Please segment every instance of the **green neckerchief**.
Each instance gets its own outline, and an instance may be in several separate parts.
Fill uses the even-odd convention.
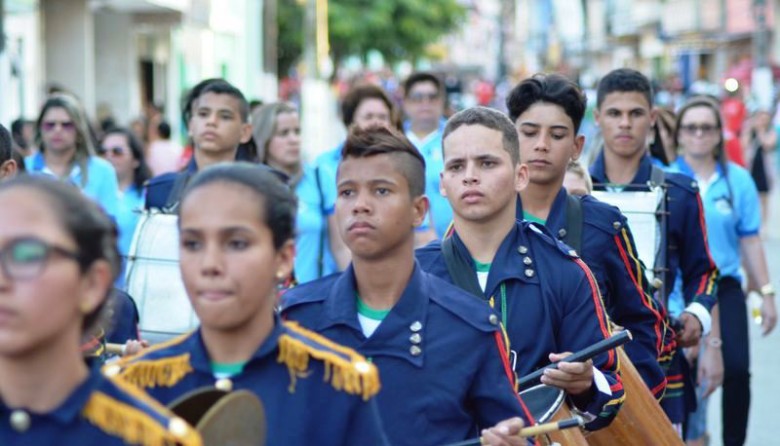
[[[238,362],[234,363],[222,363],[211,361],[210,364],[213,373],[219,375],[234,376],[240,374],[243,370],[244,366],[246,365],[247,361]]]
[[[357,309],[357,313],[369,319],[378,321],[382,321],[388,315],[391,310],[390,309],[382,310],[375,309],[370,307],[364,302],[362,300],[359,295],[356,294],[356,299]]]
[[[544,220],[533,215],[524,210],[523,213],[523,218],[528,221],[535,223],[541,224],[543,227],[546,223],[546,220]]]

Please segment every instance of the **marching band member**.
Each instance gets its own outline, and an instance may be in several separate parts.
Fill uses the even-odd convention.
[[[519,377],[612,335],[594,276],[576,254],[535,225],[515,220],[517,193],[528,184],[528,167],[520,162],[518,132],[506,116],[494,110],[478,107],[463,111],[453,116],[445,126],[443,144],[444,170],[441,174],[441,193],[447,197],[454,210],[454,233],[442,243],[432,243],[416,251],[422,268],[455,284],[467,275],[474,294],[485,297],[500,315],[507,333],[511,350],[511,365]],[[615,350],[587,362],[561,363],[559,370],[546,370],[542,383],[565,390],[574,406],[581,411],[588,422],[587,428],[595,430],[608,425],[616,415],[624,397]],[[452,252],[449,262],[464,265],[464,273],[453,274],[448,267],[448,252]]]
[[[337,177],[338,193],[335,209],[341,235],[351,252],[352,262],[345,272],[293,288],[283,295],[282,315],[336,341],[355,348],[370,359],[381,370],[383,388],[376,398],[390,442],[395,445],[433,445],[461,441],[476,434],[481,427],[483,444],[525,444],[526,440],[514,434],[531,418],[514,389],[514,376],[509,365],[499,320],[487,305],[453,286],[423,271],[414,259],[415,228],[422,224],[428,209],[428,201],[425,195],[425,163],[419,151],[397,131],[380,127],[354,128],[345,142]]]
[[[645,383],[658,400],[663,395],[666,385],[665,375],[658,362],[661,353],[665,327],[658,305],[647,291],[649,287],[642,265],[637,257],[633,236],[627,225],[626,219],[617,208],[587,196],[576,199],[562,187],[568,164],[579,159],[585,138],[577,135],[586,107],[586,99],[578,86],[561,75],[537,75],[518,84],[506,99],[509,115],[519,132],[520,156],[528,166],[530,184],[518,194],[517,218],[535,222],[545,226],[559,239],[574,248],[593,273],[598,283],[608,314],[613,322],[631,331],[634,341],[624,347],[627,354],[642,376]]]
[[[114,226],[109,218],[75,188],[45,176],[22,176],[0,184],[0,328],[0,445],[78,444],[82,445],[163,444],[200,445],[200,435],[189,426],[147,395],[127,383],[104,377],[97,368],[87,368],[80,349],[80,340],[99,320],[119,265]]]
[[[249,142],[252,137],[252,127],[249,121],[249,105],[241,91],[223,79],[206,79],[193,88],[183,113],[186,118],[188,134],[192,141],[194,154],[184,170],[180,172],[163,174],[153,178],[147,183],[145,209],[174,210],[178,204],[182,193],[193,175],[200,170],[212,165],[224,162],[230,162],[242,157],[239,153],[239,146]]]
[[[148,348],[135,357],[125,358],[105,369],[107,374],[116,374],[147,391],[154,397],[166,404],[188,392],[206,386],[215,386],[220,390],[245,389],[257,394],[264,406],[268,429],[266,445],[322,444],[327,445],[380,445],[386,443],[373,395],[380,389],[377,368],[352,350],[336,344],[293,323],[281,321],[274,311],[276,286],[292,272],[296,200],[290,189],[266,168],[256,165],[231,163],[211,167],[194,176],[184,193],[179,207],[180,263],[184,286],[201,324],[197,330],[170,341]]]
[[[648,183],[657,182],[665,188],[666,221],[661,236],[661,278],[665,294],[656,299],[665,305],[679,269],[682,275],[683,291],[686,308],[679,318],[682,328],[676,335],[676,345],[684,347],[696,345],[701,337],[709,332],[711,323],[710,311],[715,304],[718,270],[709,253],[701,201],[696,182],[684,175],[670,173],[666,174],[653,164],[647,152],[647,140],[655,118],[655,112],[652,107],[651,85],[648,79],[635,69],[616,69],[602,78],[597,89],[597,106],[594,116],[604,138],[604,149],[590,168],[595,190],[648,190]],[[683,389],[691,386],[684,386],[683,377],[687,376],[686,363],[680,351],[675,349],[675,340],[669,339],[665,345],[661,360],[662,365],[667,366],[667,390],[661,403],[673,423],[680,424],[684,417]],[[675,335],[670,329],[670,337]]]

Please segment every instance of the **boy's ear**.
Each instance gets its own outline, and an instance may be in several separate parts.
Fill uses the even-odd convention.
[[[243,144],[247,143],[252,137],[252,135],[253,127],[251,123],[244,123],[241,127],[241,137],[240,142]]]
[[[425,220],[428,211],[430,206],[428,197],[425,195],[421,195],[414,198],[413,201],[413,226],[416,228],[421,226]]]

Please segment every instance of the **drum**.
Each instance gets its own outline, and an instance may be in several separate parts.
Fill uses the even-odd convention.
[[[563,390],[541,384],[535,386],[522,391],[519,395],[535,420],[539,424],[571,418],[571,413],[565,401],[565,394]],[[571,445],[578,446],[587,446],[588,444],[581,430],[574,428],[543,435],[536,439],[540,444],[550,446],[558,444],[565,446]]]
[[[177,216],[173,214],[165,214],[154,211],[143,213],[138,222],[128,256],[125,280],[126,292],[133,297],[138,308],[140,329],[142,338],[154,343],[166,340],[177,335],[193,330],[198,324],[197,316],[191,306],[182,282],[179,266],[179,243],[177,221]]]
[[[640,375],[622,348],[617,348],[622,380],[625,392],[626,398],[617,416],[608,427],[592,433],[587,436],[588,444],[596,446],[639,446],[643,445],[666,446],[682,446],[683,442],[674,429],[671,422],[645,384]]]

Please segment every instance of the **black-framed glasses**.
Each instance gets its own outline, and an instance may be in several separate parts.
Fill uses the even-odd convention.
[[[710,135],[719,130],[720,129],[717,125],[705,124],[700,125],[694,124],[689,124],[687,125],[681,125],[681,130],[686,133],[693,135],[697,134],[700,132],[704,135]]]
[[[0,266],[4,274],[14,280],[27,280],[35,278],[43,272],[49,259],[54,255],[58,255],[62,257],[80,262],[81,256],[76,252],[57,246],[48,243],[35,237],[13,239],[0,250]]]

